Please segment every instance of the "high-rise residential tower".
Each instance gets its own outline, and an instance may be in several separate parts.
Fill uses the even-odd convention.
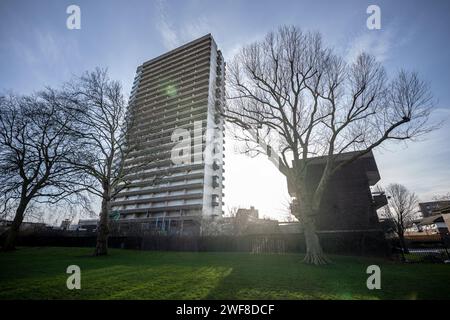
[[[144,63],[138,67],[131,94],[128,113],[133,120],[127,146],[131,151],[125,160],[127,168],[137,168],[127,179],[127,183],[111,203],[111,212],[120,214],[120,220],[133,222],[140,221],[144,229],[153,230],[161,230],[171,233],[187,233],[199,231],[201,217],[222,216],[224,148],[224,121],[221,116],[225,101],[225,88],[224,81],[225,65],[223,57],[212,36],[209,34]]]

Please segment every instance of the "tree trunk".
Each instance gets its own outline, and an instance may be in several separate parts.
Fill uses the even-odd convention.
[[[399,237],[399,239],[402,251],[402,260],[405,261],[406,261],[404,254],[408,254],[409,252],[408,248],[407,248],[403,232],[400,232]]]
[[[303,226],[305,239],[306,249],[306,254],[303,262],[310,264],[319,265],[328,264],[330,261],[325,255],[322,249],[319,238],[316,232],[316,228],[315,227],[314,222],[310,217],[305,219],[304,218]]]
[[[94,254],[96,256],[102,256],[108,254],[108,236],[109,232],[108,219],[108,197],[104,196],[102,200],[102,204],[101,208],[99,224],[98,225],[96,246]]]
[[[9,230],[8,231],[3,248],[4,251],[11,251],[15,250],[15,247],[17,236],[19,232],[20,227],[23,220],[27,204],[22,200],[19,205],[16,211],[16,213],[12,224]]]
[[[306,254],[303,262],[310,264],[319,265],[328,264],[330,261],[325,255],[322,249],[319,238],[316,232],[316,228],[314,219],[315,213],[312,208],[312,203],[311,199],[308,199],[308,195],[301,196],[301,191],[297,191],[297,199],[300,199],[297,210],[297,216],[303,228],[304,236],[305,236]]]

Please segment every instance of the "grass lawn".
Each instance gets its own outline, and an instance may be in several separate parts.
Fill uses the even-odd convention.
[[[93,248],[20,248],[14,253],[0,253],[0,299],[429,299],[450,298],[450,265],[436,264],[400,264],[374,258],[339,256],[332,256],[333,264],[319,267],[301,264],[302,255],[295,254],[277,255],[254,255],[246,253],[155,252],[112,249],[108,257],[90,257]],[[366,267],[374,263],[381,267],[381,290],[368,290],[366,286]],[[66,267],[73,264],[81,267],[81,290],[67,290],[66,285]]]

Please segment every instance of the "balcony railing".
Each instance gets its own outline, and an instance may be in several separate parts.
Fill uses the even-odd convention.
[[[373,194],[372,192],[372,197],[373,205],[375,209],[378,209],[388,204],[388,201],[386,196],[384,192],[374,192]]]

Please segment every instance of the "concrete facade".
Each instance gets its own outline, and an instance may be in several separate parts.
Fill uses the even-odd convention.
[[[224,121],[220,115],[225,102],[225,61],[212,36],[209,34],[146,62],[137,68],[129,104],[129,116],[132,120],[132,128],[127,143],[127,147],[133,149],[126,161],[126,167],[130,168],[138,166],[138,172],[134,172],[126,186],[112,201],[111,212],[120,214],[120,220],[128,221],[141,219],[158,230],[182,230],[182,224],[186,221],[194,221],[206,216],[221,216],[223,203],[224,129]]]

